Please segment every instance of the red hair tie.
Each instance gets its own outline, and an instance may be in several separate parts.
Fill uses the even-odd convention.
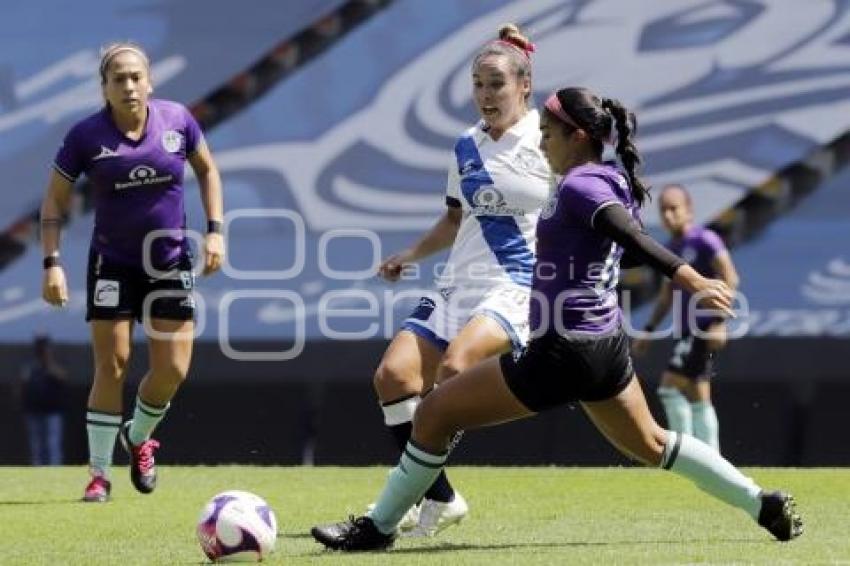
[[[518,39],[510,37],[506,39],[499,39],[495,42],[509,45],[513,47],[522,51],[525,56],[530,59],[530,53],[536,52],[536,48],[535,44],[522,42]]]

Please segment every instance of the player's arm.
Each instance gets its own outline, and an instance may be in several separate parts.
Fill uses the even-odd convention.
[[[379,268],[379,275],[388,281],[395,281],[399,279],[404,266],[434,254],[452,245],[456,238],[462,218],[462,210],[460,206],[454,206],[450,205],[434,225],[417,241],[411,247],[384,260]]]
[[[225,248],[222,234],[223,204],[221,176],[206,142],[201,142],[195,150],[188,156],[188,160],[195,174],[199,184],[202,203],[208,220],[208,228],[205,237],[205,262],[203,274],[207,275],[220,269],[225,256]]]
[[[715,255],[712,261],[712,267],[718,279],[723,280],[729,288],[733,290],[737,289],[740,283],[740,278],[728,250],[724,250]]]
[[[44,261],[44,269],[42,295],[44,300],[51,305],[62,306],[68,301],[68,292],[65,274],[59,259],[61,225],[69,209],[74,184],[67,178],[54,169],[51,172],[46,192],[40,208],[40,222],[41,238]]]
[[[698,296],[705,307],[716,309],[729,316],[734,316],[731,306],[733,295],[726,283],[720,280],[705,278],[679,257],[657,242],[639,228],[622,205],[615,204],[603,207],[594,215],[593,228],[611,238],[638,260],[658,271],[689,292]]]

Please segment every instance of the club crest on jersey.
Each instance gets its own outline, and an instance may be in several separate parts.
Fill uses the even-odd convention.
[[[163,132],[161,140],[163,148],[170,153],[177,153],[181,148],[183,137],[180,133],[174,130],[168,130]]]
[[[697,258],[697,251],[693,247],[687,246],[682,249],[681,255],[682,259],[689,263],[693,263]]]
[[[532,171],[540,164],[541,160],[538,154],[533,149],[527,148],[521,148],[516,154],[514,158],[514,162],[518,169],[522,171]]]
[[[503,194],[497,189],[491,185],[489,186],[483,186],[477,189],[473,195],[472,200],[474,205],[478,207],[494,208],[503,205],[505,201]]]

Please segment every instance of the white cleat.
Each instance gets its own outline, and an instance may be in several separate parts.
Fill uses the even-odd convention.
[[[426,499],[422,501],[419,513],[419,520],[417,526],[402,535],[413,538],[432,537],[451,525],[459,524],[468,514],[469,508],[467,503],[460,493],[456,491],[453,501],[447,503]]]
[[[408,510],[402,518],[397,528],[403,534],[410,531],[418,526],[420,517],[420,505],[414,505]],[[372,503],[367,506],[367,514],[373,510],[376,504]]]

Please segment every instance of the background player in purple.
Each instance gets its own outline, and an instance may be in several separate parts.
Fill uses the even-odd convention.
[[[583,88],[564,88],[548,99],[541,122],[542,148],[554,172],[564,177],[540,215],[530,323],[534,332],[527,348],[517,359],[509,354],[490,358],[444,383],[423,399],[415,415],[412,437],[371,513],[336,525],[312,528],[312,536],[327,547],[350,551],[386,548],[393,543],[397,524],[408,507],[420,497],[446,463],[450,439],[458,431],[524,418],[569,402],[579,401],[594,424],[619,451],[642,463],[670,470],[693,481],[701,490],[743,510],[780,540],[788,540],[802,533],[802,524],[789,494],[764,491],[708,445],[690,436],[662,429],[653,418],[632,365],[615,292],[620,260],[625,250],[631,262],[647,263],[692,293],[701,293],[704,306],[731,315],[732,292],[723,281],[708,279],[641,231],[636,213],[648,194],[635,171],[641,159],[632,139],[634,128],[630,114],[618,101],[600,98]],[[604,143],[613,143],[623,168],[601,161]]]
[[[719,451],[719,427],[717,415],[711,400],[710,380],[714,372],[714,354],[726,344],[726,322],[721,318],[694,317],[696,305],[691,294],[671,281],[664,281],[656,305],[644,330],[651,333],[674,306],[680,311],[674,332],[677,339],[667,369],[663,374],[657,392],[664,408],[670,429],[693,435]],[[672,237],[667,246],[672,252],[684,258],[702,275],[722,280],[733,290],[738,287],[739,277],[726,247],[720,237],[709,229],[694,224],[691,196],[681,185],[669,185],[662,190],[659,197],[659,206],[663,224]],[[643,355],[652,343],[647,337],[636,338],[631,348],[636,355]]]
[[[88,400],[87,425],[91,479],[82,498],[86,501],[107,502],[111,488],[109,473],[116,436],[131,455],[131,481],[138,491],[149,494],[157,485],[153,453],[159,444],[150,437],[187,374],[192,354],[195,304],[191,252],[185,230],[183,183],[185,164],[188,160],[196,175],[208,221],[205,249],[204,275],[220,269],[225,249],[221,233],[222,201],[220,176],[198,125],[186,108],[177,103],[148,98],[153,91],[148,57],[140,47],[131,43],[117,43],[104,48],[99,69],[105,103],[104,109],[78,122],[67,134],[55,160],[41,212],[44,259],[43,298],[52,305],[62,306],[69,300],[66,279],[59,254],[59,226],[70,200],[74,182],[84,173],[93,185],[95,220],[88,265],[86,320],[90,322],[95,366],[93,383]],[[144,321],[152,331],[148,337],[150,369],[140,383],[132,419],[121,425],[123,382],[131,348],[134,320]]]

